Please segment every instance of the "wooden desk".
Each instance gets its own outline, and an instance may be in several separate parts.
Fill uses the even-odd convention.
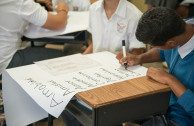
[[[85,126],[111,126],[123,123],[123,122],[130,121],[144,117],[150,115],[162,113],[165,113],[168,106],[170,95],[170,88],[166,85],[160,84],[156,82],[145,77],[138,78],[105,86],[90,90],[79,93],[75,95],[94,109],[91,111],[80,105],[76,101],[71,101],[66,108],[70,113],[74,116]]]
[[[41,69],[35,64],[14,68],[5,70],[3,73],[3,95],[5,108],[6,120],[8,125],[27,125],[47,117],[48,113],[57,117],[58,117],[65,107],[71,113],[82,123],[86,126],[107,126],[116,125],[127,121],[134,120],[149,115],[159,113],[164,113],[166,110],[168,105],[170,90],[168,86],[151,81],[144,77],[133,79],[129,79],[131,78],[145,75],[147,69],[140,66],[129,67],[129,71],[122,71],[121,66],[115,58],[115,55],[109,52],[100,52],[95,54],[85,55],[84,57],[93,59],[95,61],[100,63],[99,66],[89,69],[85,69],[66,75],[66,74],[55,77],[48,72]],[[84,91],[76,94],[76,96],[94,108],[91,111],[80,105],[75,101],[71,101],[66,107],[66,104],[77,91]],[[66,80],[74,82],[74,78],[82,79],[84,77],[88,77],[82,80],[88,82],[83,84],[79,81],[74,84],[72,84],[66,88],[66,83],[64,83],[64,91],[61,87]],[[44,89],[38,87],[46,85],[45,91],[48,90],[51,97],[48,98],[43,91]],[[63,97],[65,89],[69,90],[70,97]],[[70,94],[70,93],[79,86],[82,86],[79,88],[85,88],[86,90],[79,90]],[[57,90],[52,83],[48,81],[55,81],[58,86]],[[95,86],[100,88],[98,88],[86,91],[90,86]],[[52,105],[53,101],[57,101],[57,104],[62,103],[58,106]],[[108,85],[109,81],[116,84]],[[106,86],[99,87],[103,82]],[[49,118],[50,124],[52,124],[52,118]],[[54,95],[57,100],[53,99]],[[102,75],[99,77],[94,75]],[[14,107],[18,106],[16,110]],[[83,59],[79,59],[80,62]],[[123,80],[129,80],[127,81],[121,81]],[[118,75],[115,73],[119,72]],[[98,81],[99,83],[95,85]],[[91,83],[92,85],[87,85]],[[104,77],[104,79],[100,79]],[[91,60],[84,60],[87,61]]]

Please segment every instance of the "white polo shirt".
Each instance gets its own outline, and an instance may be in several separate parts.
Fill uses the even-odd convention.
[[[45,24],[47,17],[47,11],[41,7],[38,3],[36,3],[32,0],[1,0],[0,3],[0,18],[1,16],[0,23],[0,75],[2,72],[8,65],[16,51],[20,48],[21,42],[21,38],[23,34],[25,27],[30,23],[32,23],[36,25],[41,26]]]
[[[104,8],[104,4],[103,0],[99,0],[91,5],[90,10],[90,14],[88,31],[92,34],[93,48],[93,52],[108,51],[112,52],[116,54],[122,50],[122,40],[125,40],[127,49],[125,50],[130,51],[134,48],[138,48],[145,47],[145,45],[137,40],[135,36],[135,35],[137,24],[142,14],[134,5],[129,2],[125,0],[120,0],[119,4],[116,11],[108,21]]]
[[[74,10],[81,11],[88,11],[90,6],[90,1],[88,0],[59,0],[64,2],[68,5],[69,9],[69,11],[76,11]],[[53,9],[55,9],[57,6],[57,2],[58,0],[52,0]]]

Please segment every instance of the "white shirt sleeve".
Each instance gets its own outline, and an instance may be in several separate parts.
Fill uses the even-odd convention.
[[[41,4],[36,3],[32,0],[23,0],[23,4],[21,5],[20,12],[20,16],[25,20],[35,25],[39,26],[43,26],[46,22],[48,14],[48,13],[44,8],[39,5]]]
[[[92,6],[90,6],[89,13],[89,24],[87,30],[88,32],[92,34],[92,15],[93,11]]]
[[[180,5],[183,5],[194,4],[194,0],[183,0],[183,3],[182,1]]]
[[[138,24],[138,22],[142,14],[142,13],[139,12],[136,16],[134,16],[133,20],[130,24],[130,27],[128,28],[130,28],[128,32],[129,32],[128,41],[129,39],[129,48],[130,52],[133,48],[145,48],[145,44],[137,40],[135,33],[136,33],[136,29]]]
[[[88,11],[90,6],[90,1],[88,0],[78,0],[82,3],[81,4],[79,8],[79,11]]]

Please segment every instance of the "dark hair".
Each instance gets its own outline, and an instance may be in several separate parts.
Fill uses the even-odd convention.
[[[160,46],[165,45],[165,44],[168,40],[185,32],[185,22],[174,12],[175,11],[168,8],[162,7],[156,7],[144,13],[140,20],[139,21],[136,32],[136,36],[138,40],[144,42],[142,43],[149,44],[155,46]]]

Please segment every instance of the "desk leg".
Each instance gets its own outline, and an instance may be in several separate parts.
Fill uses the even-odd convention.
[[[48,126],[53,126],[53,116],[49,114],[48,117]]]
[[[31,47],[32,47],[36,46],[34,45],[34,41],[31,41]]]
[[[98,126],[98,109],[93,109],[92,111],[93,125],[94,126]]]

